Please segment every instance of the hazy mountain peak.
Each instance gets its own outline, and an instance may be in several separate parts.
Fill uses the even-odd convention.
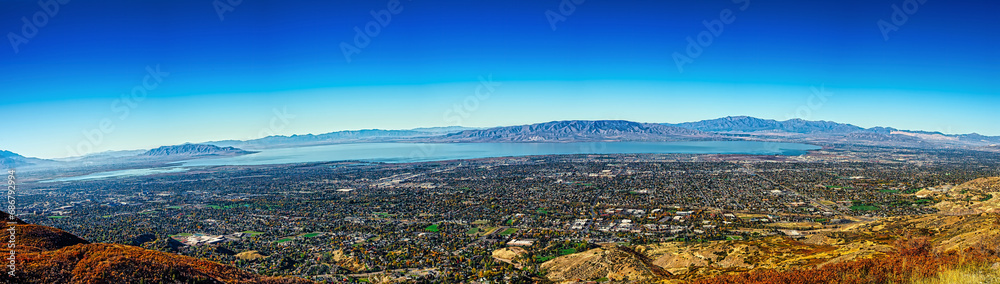
[[[708,132],[778,132],[801,133],[805,134],[810,133],[847,133],[861,131],[865,129],[852,125],[826,121],[812,121],[795,118],[784,121],[780,121],[769,119],[764,119],[746,116],[731,116],[723,118],[676,124],[674,126]]]
[[[567,120],[525,125],[492,128],[479,130],[469,130],[443,136],[440,140],[455,142],[569,142],[592,141],[666,141],[689,140],[693,137],[711,137],[715,135],[699,131],[652,123],[643,123],[621,120]]]
[[[225,156],[250,154],[255,152],[248,151],[233,147],[221,147],[213,145],[201,144],[191,144],[186,144],[171,146],[165,146],[150,150],[142,154],[141,156],[204,156],[208,155],[217,156]]]

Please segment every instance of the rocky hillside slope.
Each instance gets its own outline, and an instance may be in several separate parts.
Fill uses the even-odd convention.
[[[996,209],[996,199],[982,197],[995,195],[1000,189],[1000,177],[972,181],[939,193],[941,198],[950,204],[942,205],[942,213],[888,218],[841,227],[805,231],[803,238],[795,239],[779,236],[737,241],[714,241],[701,243],[673,242],[629,247],[605,247],[557,258],[541,264],[547,278],[555,282],[591,281],[606,278],[616,283],[739,283],[736,279],[753,283],[769,283],[765,279],[784,279],[788,281],[774,283],[888,283],[889,279],[877,279],[900,273],[935,275],[937,269],[944,269],[971,259],[994,262],[1000,267],[1000,213]],[[915,255],[901,256],[914,247],[913,242],[924,251],[919,255],[929,267],[925,269],[914,263],[907,264],[908,258],[917,259]],[[807,282],[796,277],[808,277],[809,273],[823,273],[823,281]],[[836,277],[856,273],[876,278],[848,280]],[[879,274],[878,267],[887,267],[901,271]],[[730,275],[752,275],[748,278],[737,278]]]
[[[0,283],[249,283],[313,283],[304,279],[267,277],[258,275],[235,268],[217,263],[179,255],[149,250],[134,246],[90,243],[64,231],[50,227],[28,224],[16,219],[16,272],[14,278],[5,274],[0,280]],[[0,220],[8,220],[9,214],[0,211]]]

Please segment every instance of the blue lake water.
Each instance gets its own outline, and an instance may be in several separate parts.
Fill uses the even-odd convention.
[[[183,166],[255,165],[354,160],[395,163],[418,162],[497,157],[564,154],[633,154],[640,153],[663,154],[745,154],[768,155],[800,155],[821,147],[805,144],[741,141],[700,141],[696,142],[643,142],[569,143],[373,143],[343,144],[266,150],[255,154],[214,159],[201,159],[184,162]]]
[[[699,141],[695,142],[597,142],[575,143],[369,143],[343,144],[263,150],[258,153],[242,156],[218,158],[207,158],[184,161],[177,167],[121,170],[96,173],[83,176],[54,179],[43,182],[73,181],[181,172],[193,167],[237,165],[264,165],[353,160],[394,163],[420,162],[465,159],[518,156],[569,154],[741,154],[764,155],[801,155],[821,147],[805,144],[745,141]]]
[[[101,172],[80,176],[68,177],[39,181],[42,183],[72,181],[92,180],[116,177],[138,176],[155,174],[170,173],[183,172],[188,170],[187,168],[177,167],[168,167],[164,168],[158,168],[136,169],[121,170]]]

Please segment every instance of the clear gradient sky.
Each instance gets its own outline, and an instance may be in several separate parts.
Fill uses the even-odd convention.
[[[0,112],[5,120],[0,131],[0,148],[33,157],[52,158],[112,150],[145,149],[188,142],[256,138],[269,134],[314,134],[353,129],[395,129],[456,125],[482,127],[577,119],[620,119],[644,122],[682,122],[738,115],[777,119],[799,118],[917,130],[1000,135],[1000,16],[1000,1],[874,0],[817,1],[721,0],[614,1],[604,0],[487,0],[473,1],[403,0],[392,9],[388,0],[350,1],[199,0],[195,1],[76,0],[40,6],[38,1],[0,0],[0,74]],[[696,41],[713,21],[723,22],[722,31],[688,54],[689,37]],[[362,30],[370,21],[379,28],[366,46],[357,47],[355,26]],[[384,9],[391,17],[383,27],[373,16]],[[676,53],[692,59],[678,69]],[[145,99],[122,101],[134,90]],[[360,51],[345,58],[345,43]]]

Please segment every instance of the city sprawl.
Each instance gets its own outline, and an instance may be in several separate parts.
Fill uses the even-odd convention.
[[[1000,154],[988,151],[903,149],[856,146],[846,146],[815,151],[801,156],[705,155],[563,155],[496,158],[399,164],[354,161],[266,166],[231,166],[196,168],[186,172],[74,182],[24,182],[19,188],[20,217],[28,222],[60,228],[95,242],[135,245],[216,261],[267,275],[297,276],[320,281],[351,281],[376,275],[440,281],[474,279],[514,282],[541,276],[540,264],[559,256],[580,252],[609,243],[643,244],[751,239],[779,235],[795,238],[814,231],[891,216],[933,213],[936,199],[919,192],[947,190],[950,186],[981,177],[1000,176]],[[526,252],[511,260],[495,253],[499,249],[516,247]]]

